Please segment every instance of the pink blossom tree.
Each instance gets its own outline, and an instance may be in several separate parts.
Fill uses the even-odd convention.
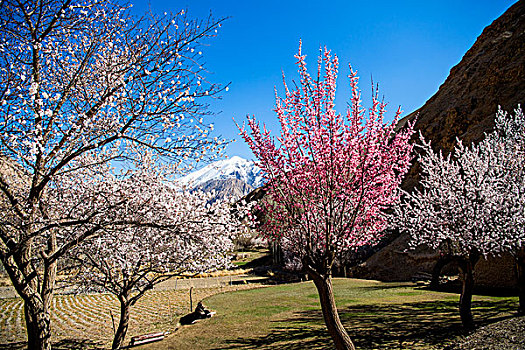
[[[67,251],[83,240],[95,235],[107,225],[116,206],[125,205],[125,201],[110,202],[112,187],[103,182],[104,173],[97,173],[97,166],[120,160],[137,159],[146,149],[152,152],[157,163],[168,163],[179,168],[186,162],[208,158],[221,151],[223,140],[209,136],[213,127],[207,121],[206,98],[217,97],[223,88],[207,80],[201,46],[207,38],[214,37],[223,20],[210,17],[204,20],[193,20],[183,11],[162,16],[151,15],[135,19],[127,7],[111,1],[65,0],[21,1],[8,0],[0,2],[0,156],[12,171],[0,173],[0,197],[2,210],[0,214],[0,258],[17,292],[23,298],[29,349],[51,349],[50,307],[55,283],[57,262]],[[85,196],[65,195],[62,202],[56,197],[68,192],[58,189],[92,186]],[[59,210],[64,201],[73,201],[64,205],[70,212]],[[71,234],[63,235],[65,228]]]
[[[232,238],[242,233],[244,226],[241,219],[246,210],[237,206],[235,212],[229,203],[223,202],[208,203],[210,196],[199,192],[190,192],[178,186],[177,182],[166,183],[164,179],[152,176],[149,171],[142,171],[122,179],[107,180],[114,189],[107,200],[115,203],[126,202],[125,206],[119,205],[105,215],[111,216],[111,223],[103,227],[102,231],[96,238],[84,240],[81,244],[72,249],[68,255],[73,263],[74,281],[82,290],[109,292],[118,298],[121,310],[119,322],[112,345],[113,350],[123,347],[127,330],[131,308],[149,289],[170,278],[185,273],[200,273],[228,267],[233,246]]]
[[[446,157],[433,151],[430,145],[422,138],[422,152],[418,159],[422,169],[421,189],[416,189],[411,193],[405,193],[403,200],[396,209],[396,220],[401,230],[411,235],[411,246],[426,245],[439,250],[458,263],[462,282],[462,289],[460,299],[460,314],[463,325],[467,328],[472,328],[474,324],[471,312],[472,289],[474,285],[473,270],[480,257],[499,254],[506,251],[516,254],[525,242],[524,224],[525,196],[523,170],[524,152],[523,141],[523,116],[519,110],[514,118],[509,118],[501,110],[496,117],[496,130],[479,143],[466,147],[459,141],[453,152]]]
[[[325,323],[337,349],[355,349],[340,320],[334,298],[331,281],[332,266],[337,258],[364,245],[374,244],[381,238],[387,225],[388,216],[385,210],[398,199],[399,185],[410,164],[412,125],[396,133],[395,127],[400,111],[398,110],[392,123],[384,124],[385,104],[379,101],[376,93],[373,97],[373,104],[367,114],[361,105],[357,74],[351,70],[350,79],[352,94],[350,105],[346,115],[336,114],[334,103],[338,65],[338,59],[325,49],[319,56],[317,76],[312,78],[307,71],[305,59],[300,47],[297,56],[301,84],[290,90],[285,82],[285,98],[277,98],[276,112],[281,126],[280,136],[275,140],[265,126],[261,129],[255,118],[248,118],[249,132],[244,126],[239,130],[258,160],[258,165],[265,171],[268,182],[267,197],[261,209],[266,217],[260,230],[271,239],[278,239],[294,254],[315,284],[318,291]]]

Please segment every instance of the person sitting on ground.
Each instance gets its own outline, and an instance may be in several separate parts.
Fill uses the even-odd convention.
[[[199,302],[196,307],[194,312],[192,312],[182,317],[181,318],[179,323],[182,325],[186,325],[193,324],[199,320],[212,317],[215,313],[216,312],[212,312],[205,308],[201,301]]]

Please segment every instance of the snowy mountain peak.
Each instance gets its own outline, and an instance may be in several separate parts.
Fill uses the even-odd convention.
[[[247,184],[252,188],[257,188],[263,185],[264,181],[261,169],[257,167],[253,161],[247,160],[238,156],[233,156],[231,158],[217,161],[189,174],[179,179],[180,182],[191,187],[196,187],[205,183],[211,180],[222,180],[234,178],[244,181]]]

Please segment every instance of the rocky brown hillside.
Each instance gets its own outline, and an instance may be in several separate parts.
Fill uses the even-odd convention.
[[[449,75],[436,94],[432,97],[418,110],[399,122],[403,123],[418,115],[415,127],[420,130],[426,139],[430,139],[435,147],[448,152],[454,147],[457,137],[467,144],[481,140],[485,132],[490,132],[494,125],[494,118],[499,106],[508,111],[512,111],[521,103],[525,108],[525,0],[516,3],[484,30],[458,64],[452,68]],[[388,246],[377,253],[355,272],[358,276],[386,280],[403,280],[421,272],[429,272],[435,261],[437,254],[430,252],[405,252],[408,240],[406,236],[401,236]],[[488,261],[481,261],[476,268],[476,283],[481,284],[499,286],[509,286],[515,284],[515,274],[512,261],[509,257]],[[417,183],[419,167],[414,166],[402,187],[410,191]]]
[[[525,1],[521,0],[516,3],[484,30],[458,64],[452,68],[449,75],[436,94],[429,99],[422,107],[405,118],[400,123],[413,118],[417,115],[416,129],[421,131],[425,138],[432,140],[434,146],[448,152],[455,146],[457,136],[467,144],[483,139],[483,132],[490,132],[494,125],[494,118],[499,106],[508,111],[513,111],[520,103],[525,105]],[[406,188],[414,187],[414,172],[405,183]]]

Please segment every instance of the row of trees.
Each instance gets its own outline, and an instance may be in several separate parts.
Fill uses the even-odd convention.
[[[243,227],[227,206],[207,204],[207,198],[167,183],[166,178],[188,170],[195,161],[213,158],[222,152],[225,140],[209,137],[213,127],[208,121],[205,99],[217,97],[224,88],[207,80],[201,45],[216,34],[224,19],[193,20],[184,12],[135,18],[128,7],[110,0],[95,1],[79,0],[5,0],[0,3],[0,156],[10,170],[0,173],[0,259],[24,305],[29,349],[51,349],[50,307],[58,268],[69,268],[83,287],[103,289],[116,295],[123,307],[114,349],[123,345],[130,308],[154,284],[176,274],[224,266],[232,235]],[[261,206],[267,218],[261,228],[267,237],[281,239],[314,281],[318,290],[327,327],[338,349],[353,349],[353,345],[338,316],[331,284],[331,272],[334,261],[380,239],[392,218],[414,237],[414,244],[429,244],[456,255],[465,274],[461,313],[464,324],[470,325],[469,298],[471,271],[479,256],[519,250],[523,244],[523,125],[523,115],[519,109],[513,119],[500,112],[496,131],[472,149],[460,146],[447,158],[433,152],[425,142],[420,160],[424,170],[422,189],[402,196],[399,186],[411,162],[413,123],[398,131],[395,127],[400,111],[389,125],[383,122],[386,107],[375,91],[369,112],[362,108],[355,71],[350,73],[352,96],[346,115],[335,113],[335,96],[338,60],[326,50],[320,54],[317,76],[310,76],[300,49],[298,58],[300,82],[291,89],[285,86],[285,97],[277,100],[276,112],[281,124],[281,136],[276,140],[252,118],[248,119],[249,130],[240,130],[269,178],[268,198]]]
[[[238,216],[230,207],[220,204],[209,205],[207,196],[189,192],[168,180],[189,169],[198,161],[213,159],[222,153],[225,140],[210,136],[213,126],[209,120],[206,99],[218,97],[224,88],[207,80],[201,46],[218,32],[224,19],[192,20],[185,11],[159,16],[152,14],[139,18],[133,17],[129,6],[116,1],[66,0],[8,0],[0,2],[0,156],[3,170],[0,176],[0,259],[24,305],[29,349],[51,349],[51,301],[55,291],[57,274],[64,268],[83,288],[94,288],[115,294],[121,303],[121,318],[112,348],[121,348],[126,333],[130,307],[154,284],[187,271],[194,273],[226,266],[232,237],[243,227]]]
[[[335,262],[355,253],[362,247],[374,245],[385,233],[389,222],[412,237],[412,246],[425,245],[441,250],[459,263],[463,281],[463,288],[460,299],[460,314],[464,327],[473,327],[470,309],[473,282],[472,271],[479,258],[508,252],[515,253],[521,263],[520,285],[520,311],[524,307],[523,246],[525,242],[525,184],[523,167],[525,152],[525,119],[520,108],[511,116],[500,110],[496,119],[496,130],[477,145],[466,147],[459,141],[455,151],[446,157],[434,151],[423,139],[419,159],[422,170],[421,188],[409,193],[400,190],[400,184],[410,165],[413,144],[410,140],[414,130],[414,120],[399,130],[395,129],[400,110],[389,125],[384,123],[385,104],[379,101],[376,90],[373,94],[372,107],[366,112],[361,106],[356,73],[350,68],[351,101],[346,115],[336,114],[334,101],[338,62],[326,49],[319,55],[317,76],[310,77],[300,48],[297,56],[300,80],[291,90],[285,83],[285,98],[277,98],[276,111],[281,127],[280,135],[276,139],[253,118],[248,117],[247,125],[237,126],[266,174],[268,182],[266,199],[258,205],[265,218],[260,228],[267,237],[278,241],[308,274],[317,287],[325,323],[337,349],[355,349],[339,318],[331,285],[332,268]]]

